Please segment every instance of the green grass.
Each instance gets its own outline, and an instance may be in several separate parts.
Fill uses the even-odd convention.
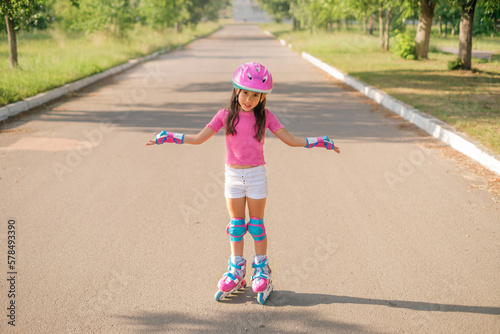
[[[141,28],[131,32],[125,37],[120,38],[102,34],[87,36],[75,33],[69,34],[55,30],[42,32],[22,33],[18,36],[19,67],[14,69],[9,68],[8,59],[8,44],[5,35],[0,35],[0,106],[18,101],[37,94],[103,71],[112,67],[159,50],[183,46],[196,38],[217,30],[220,26],[215,23],[204,23],[199,25],[196,30],[185,28],[182,33],[176,33],[172,31],[159,32]]]
[[[378,47],[378,36],[365,35],[359,32],[318,32],[312,35],[305,31],[292,32],[289,25],[267,25],[262,27],[292,44],[293,49],[307,52],[359,79],[382,90],[404,102],[447,123],[500,154],[500,58],[495,56],[490,62],[473,58],[473,71],[448,71],[447,66],[448,61],[455,59],[455,55],[438,52],[430,52],[428,60],[411,61],[402,59],[388,52],[380,51]],[[493,50],[496,44],[491,44],[491,38],[485,38],[482,45],[487,49]],[[442,46],[442,40],[433,36],[431,40],[434,46]]]

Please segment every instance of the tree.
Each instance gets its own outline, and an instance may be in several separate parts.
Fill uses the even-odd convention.
[[[459,20],[461,9],[457,7],[450,6],[445,2],[440,2],[436,7],[434,14],[439,19],[438,23],[444,25],[444,31],[442,31],[442,27],[439,27],[439,31],[441,36],[446,37],[448,34],[448,25],[452,26],[451,27],[451,35],[454,36],[459,24]]]
[[[141,18],[143,24],[156,29],[160,29],[168,27],[173,27],[179,20],[180,15],[182,8],[178,1],[174,0],[142,0],[139,4],[139,14]]]
[[[7,32],[8,36],[9,52],[9,66],[12,68],[18,66],[17,41],[15,27],[15,20],[23,9],[27,9],[31,6],[33,1],[26,1],[7,0],[0,2],[0,12],[5,18]]]
[[[460,22],[459,43],[458,58],[462,61],[464,69],[471,69],[472,48],[473,26],[475,8],[478,0],[468,0],[461,3],[462,10]]]
[[[124,35],[128,29],[132,27],[135,22],[136,10],[135,4],[133,5],[130,0],[80,0],[78,10],[73,9],[69,11],[64,19],[70,22],[68,28],[80,31],[85,31],[88,35],[98,31],[105,31],[116,36]]]
[[[379,3],[378,13],[379,11],[379,26],[380,48],[384,50],[388,51],[390,47],[390,31],[392,22],[395,17],[398,18],[398,22],[406,18],[411,16],[412,12],[411,0],[397,0],[385,1],[379,0],[378,5]]]
[[[378,6],[378,2],[374,0],[349,0],[348,4],[351,10],[357,18],[358,20],[362,22],[363,26],[363,33],[367,33],[367,32],[370,27],[368,27],[368,21],[372,26],[375,24],[374,20],[374,16],[372,17],[373,13],[377,10]]]
[[[473,32],[474,14],[478,0],[452,0],[450,4],[461,7],[461,12],[459,38],[459,43],[458,58],[462,65],[463,69],[471,70],[472,54],[472,46]],[[482,3],[486,8],[484,15],[490,14],[494,11],[500,9],[500,2],[497,0],[483,0]]]
[[[415,40],[417,57],[427,59],[428,55],[431,30],[435,7],[436,7],[437,1],[433,0],[420,0],[420,11],[419,18]]]
[[[287,0],[258,0],[257,2],[261,4],[263,9],[271,15],[273,16],[274,20],[278,23],[282,22],[282,20],[291,18],[290,9],[291,5],[291,1]]]
[[[43,8],[44,0],[5,0],[0,2],[0,16],[4,16],[7,30],[9,47],[9,64],[11,68],[18,66],[17,37],[16,34],[18,23],[23,20],[30,21],[32,16],[41,8]],[[73,6],[78,6],[78,0],[70,0]]]
[[[390,39],[390,29],[392,20],[394,16],[394,11],[392,6],[388,6],[385,17],[385,23],[383,39],[383,48],[385,51],[389,51],[390,45],[389,41]]]

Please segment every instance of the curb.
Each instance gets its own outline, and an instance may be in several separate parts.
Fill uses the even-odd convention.
[[[482,145],[472,141],[464,134],[457,131],[447,124],[404,103],[396,99],[380,90],[344,73],[339,70],[304,52],[301,53],[303,58],[332,76],[359,91],[366,96],[407,120],[456,150],[475,160],[485,167],[499,175],[500,175],[500,157]],[[281,39],[280,43],[287,47],[287,42]]]
[[[101,80],[129,69],[134,66],[141,63],[146,62],[161,55],[176,50],[167,48],[163,50],[155,52],[149,55],[136,59],[127,60],[128,62],[111,68],[103,72],[96,74],[90,76],[62,86],[36,95],[17,102],[0,107],[0,121],[6,120],[8,118],[42,105],[93,84]]]

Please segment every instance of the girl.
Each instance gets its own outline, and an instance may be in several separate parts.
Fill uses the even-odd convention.
[[[273,134],[289,146],[296,147],[322,147],[340,153],[339,149],[327,136],[306,138],[293,137],[280,123],[273,113],[265,108],[267,94],[271,93],[273,86],[271,73],[262,65],[255,62],[240,65],[233,75],[233,91],[228,108],[219,110],[205,128],[195,135],[187,135],[163,131],[155,134],[155,139],[149,141],[146,145],[169,143],[203,144],[223,127],[225,128],[227,156],[225,170],[225,195],[229,214],[231,218],[226,230],[230,238],[231,254],[228,271],[223,275],[218,284],[219,291],[214,295],[217,301],[246,285],[244,278],[246,273],[246,261],[243,257],[244,243],[244,235],[248,232],[254,240],[255,255],[252,265],[254,272],[252,279],[252,290],[258,293],[258,300],[262,305],[272,291],[271,272],[268,264],[267,253],[268,240],[263,219],[268,191],[263,148],[266,128],[270,130]],[[251,219],[245,225],[245,211],[247,205]]]

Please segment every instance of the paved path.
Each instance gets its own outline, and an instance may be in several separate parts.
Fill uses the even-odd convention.
[[[401,127],[400,121],[386,118],[355,92],[344,90],[297,55],[262,33],[257,27],[234,25],[168,55],[136,67],[35,113],[27,114],[5,123],[0,134],[1,250],[0,333],[464,333],[498,333],[500,326],[500,221],[498,207],[487,191],[472,188],[457,164],[422,143],[423,138]],[[294,135],[330,135],[342,149],[342,155],[317,149],[289,148],[271,135],[265,141],[270,194],[266,214],[270,247],[269,252],[276,290],[265,307],[258,304],[251,289],[222,304],[212,301],[217,281],[225,270],[229,249],[225,227],[228,221],[223,195],[224,135],[217,135],[201,146],[173,145],[146,148],[144,144],[159,128],[192,134],[203,127],[229,98],[231,73],[241,63],[253,59],[271,68],[276,86],[267,104]],[[7,263],[7,220],[15,220],[16,232],[16,327],[8,326]],[[247,235],[246,258],[253,255]]]
[[[495,52],[488,51],[472,50],[472,57],[488,60],[494,53]],[[458,47],[440,47],[440,48],[443,52],[450,53],[458,55]]]

